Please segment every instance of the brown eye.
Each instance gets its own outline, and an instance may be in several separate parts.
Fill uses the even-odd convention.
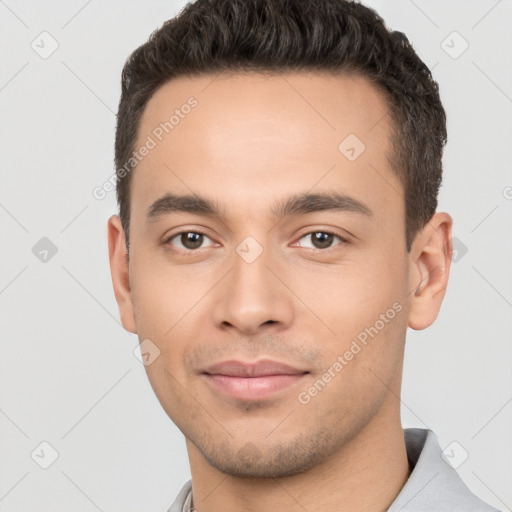
[[[203,235],[199,233],[190,232],[180,234],[180,241],[185,248],[190,249],[195,249],[199,248],[202,244],[203,240]]]
[[[333,241],[336,239],[340,240],[340,243],[346,241],[340,236],[330,232],[322,231],[318,231],[309,233],[303,236],[300,240],[309,238],[312,244],[309,248],[318,249],[329,249],[333,245]],[[308,247],[306,246],[301,244],[302,247]]]
[[[178,233],[169,238],[166,243],[170,245],[174,245],[179,249],[186,251],[193,251],[201,247],[205,239],[210,239],[205,234],[198,232],[192,231],[184,232]]]

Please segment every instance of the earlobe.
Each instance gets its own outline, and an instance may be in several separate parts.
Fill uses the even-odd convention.
[[[411,292],[413,296],[409,313],[408,326],[416,330],[424,329],[432,324],[438,315],[447,287],[452,254],[452,242],[451,238],[452,220],[447,213],[436,213],[416,237],[411,249],[410,276]]]
[[[115,296],[119,309],[122,325],[128,331],[137,334],[134,316],[129,275],[129,269],[128,256],[126,250],[125,237],[120,218],[118,215],[114,215],[109,218],[107,226],[109,257],[112,281]]]

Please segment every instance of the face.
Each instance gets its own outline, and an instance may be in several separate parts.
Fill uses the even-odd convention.
[[[123,239],[118,218],[109,224],[114,283],[124,326],[160,354],[145,369],[162,407],[186,437],[190,455],[232,476],[283,476],[297,473],[327,460],[359,432],[378,421],[382,425],[398,414],[398,404],[389,397],[399,392],[405,334],[422,267],[417,262],[421,251],[406,252],[403,187],[388,162],[390,127],[384,96],[364,78],[293,73],[280,76],[249,73],[234,75],[183,77],[170,81],[154,94],[143,113],[136,148],[148,143],[148,136],[156,143],[137,166],[131,186],[130,256],[122,282]],[[167,132],[161,127],[178,108],[176,124]],[[196,104],[191,108],[182,108],[192,96]]]

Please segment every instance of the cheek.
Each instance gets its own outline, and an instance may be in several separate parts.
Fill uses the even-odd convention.
[[[302,277],[295,281],[303,284],[293,290],[308,304],[317,317],[309,314],[309,320],[300,320],[298,328],[310,333],[326,333],[316,340],[323,352],[323,364],[337,377],[327,376],[333,382],[332,389],[342,394],[349,392],[350,396],[345,397],[347,402],[357,401],[360,393],[371,396],[376,387],[383,387],[379,379],[389,383],[401,360],[407,325],[406,303],[407,297],[407,279],[404,271],[407,267],[407,261],[401,254],[388,258],[370,255],[352,260],[347,259],[343,265],[333,266],[315,274],[313,281],[305,279],[308,273],[304,269]],[[331,334],[323,327],[318,318],[332,330]]]
[[[351,307],[345,310],[340,305],[338,317],[332,317],[337,335],[323,346],[323,367],[311,380],[306,388],[299,390],[303,393],[298,397],[301,404],[307,403],[313,416],[320,415],[325,423],[334,422],[346,428],[357,423],[363,424],[376,413],[391,389],[399,393],[394,383],[401,366],[406,331],[405,312],[400,302],[396,301],[389,307],[384,300],[382,309],[372,302],[361,301],[359,304],[354,297]]]
[[[145,254],[142,250],[139,254],[134,255],[131,276],[132,301],[134,306],[134,312],[140,337],[146,337],[164,340],[172,335],[173,331],[181,325],[181,319],[185,320],[197,301],[207,290],[204,280],[199,278],[184,265],[172,265],[151,254]]]
[[[393,311],[393,305],[398,301],[404,308],[407,282],[405,272],[405,262],[390,261],[377,257],[371,258],[355,257],[338,264],[323,268],[311,266],[293,270],[293,290],[319,319],[323,320],[332,330],[336,338],[346,339],[371,326],[387,311],[391,309],[389,316],[395,316],[397,305]]]

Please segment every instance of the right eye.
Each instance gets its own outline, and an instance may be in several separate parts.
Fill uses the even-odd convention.
[[[181,231],[183,232],[176,233],[169,237],[165,242],[166,245],[177,246],[180,251],[193,252],[200,248],[206,238],[211,240],[207,235],[201,232],[195,231]]]

